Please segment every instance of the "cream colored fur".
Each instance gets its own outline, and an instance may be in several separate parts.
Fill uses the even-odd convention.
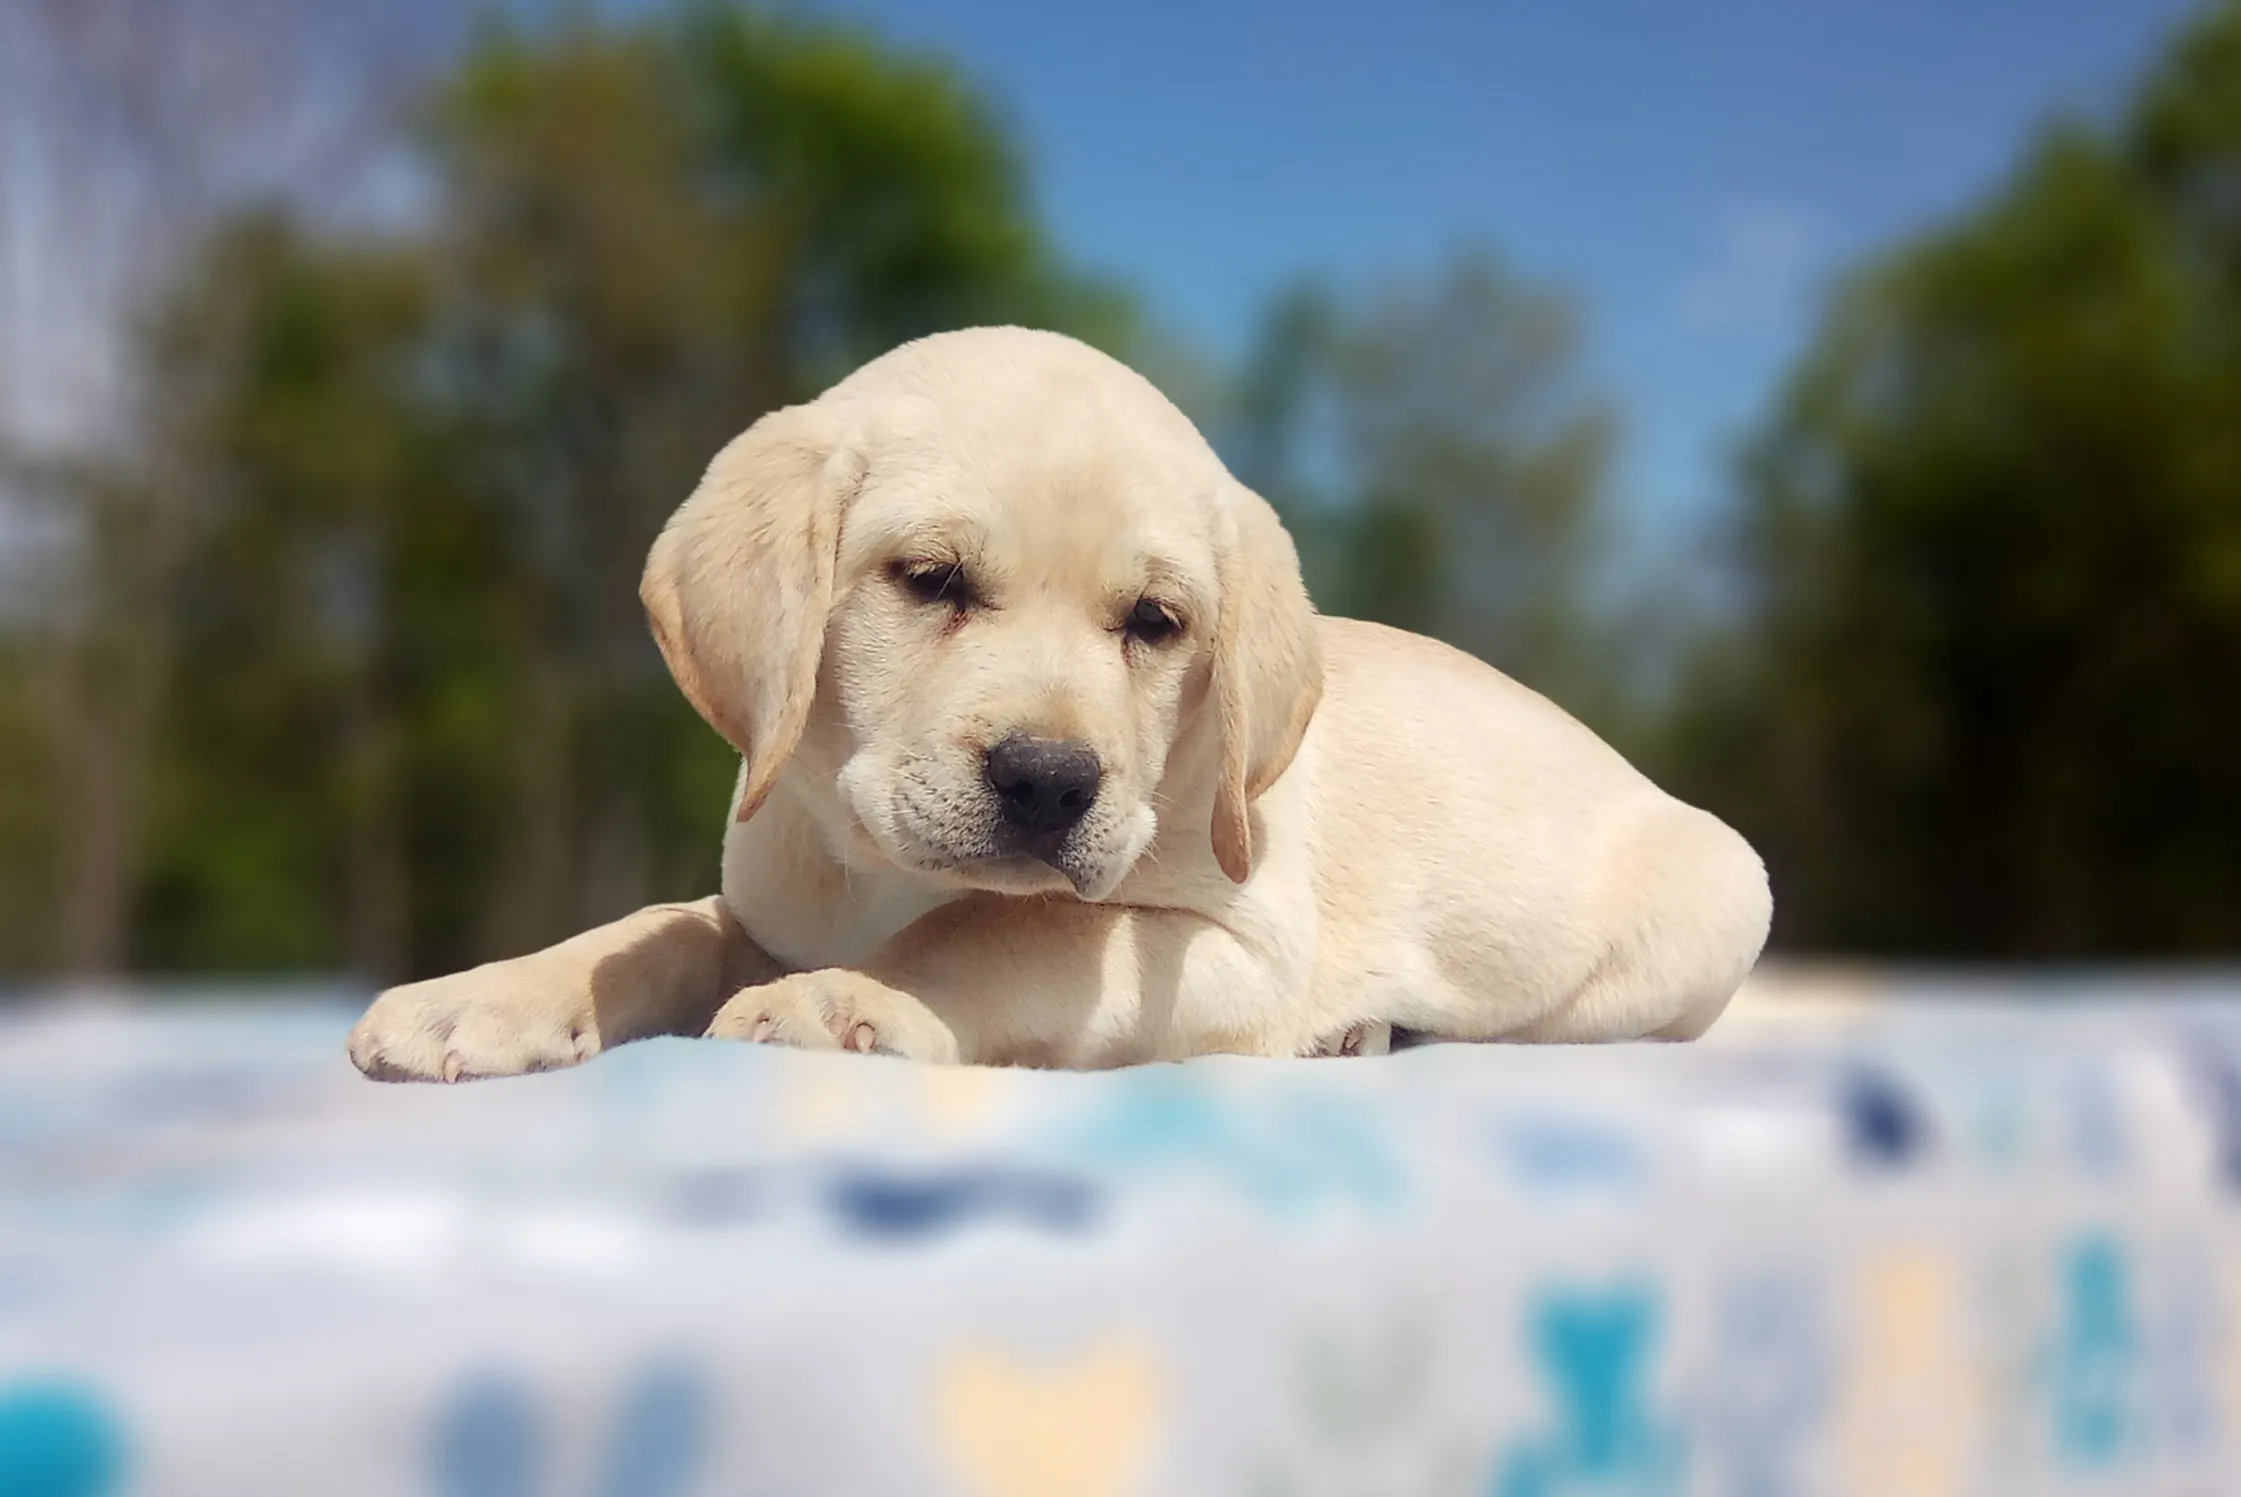
[[[1452,1038],[1570,1041],[1695,1037],[1715,1019],[1758,957],[1771,913],[1761,862],[1735,832],[1662,792],[1551,703],[1457,650],[1391,629],[1314,615],[1283,527],[1149,383],[1087,347],[1045,332],[983,328],[915,341],[872,363],[811,404],[773,413],[725,449],[653,547],[642,591],[656,637],[686,697],[743,755],[715,899],[646,910],[537,954],[384,992],[351,1035],[352,1060],[376,1077],[461,1079],[561,1066],[645,1034],[679,1033],[887,1051],[929,1060],[1092,1068],[1226,1051],[1281,1056],[1382,1050],[1393,1026]],[[989,745],[1020,733],[1090,745],[1105,775],[1088,816],[1047,861],[1005,855],[983,763]],[[1183,626],[1163,642],[1127,633],[1131,610],[1148,599]],[[953,597],[920,596],[946,566],[962,567]]]

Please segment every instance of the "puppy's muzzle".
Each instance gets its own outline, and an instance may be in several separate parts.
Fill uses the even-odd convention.
[[[1020,851],[1049,863],[1056,857],[1066,838],[1094,806],[1103,777],[1099,755],[1086,744],[1016,735],[997,743],[986,753],[984,774],[996,797],[1007,838]]]

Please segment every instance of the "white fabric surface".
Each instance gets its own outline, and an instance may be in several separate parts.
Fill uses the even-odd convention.
[[[294,1004],[0,1013],[0,1495],[82,1497],[127,1493],[608,1497],[1483,1494],[1487,1497],[1898,1497],[2241,1494],[2241,1021],[2230,1003],[2144,1003],[1879,1009],[1839,1035],[1741,1024],[1724,1044],[1573,1049],[1431,1046],[1385,1058],[1279,1063],[1224,1059],[1098,1075],[924,1069],[880,1059],[665,1040],[624,1049],[574,1072],[449,1088],[366,1084],[341,1059],[346,1009]]]

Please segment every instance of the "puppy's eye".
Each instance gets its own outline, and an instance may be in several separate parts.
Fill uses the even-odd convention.
[[[924,604],[945,604],[961,608],[970,603],[970,592],[962,566],[952,563],[918,563],[896,563],[893,570],[897,581],[911,597]]]
[[[1152,599],[1146,598],[1138,601],[1125,620],[1125,632],[1133,639],[1155,644],[1170,640],[1182,632],[1183,623],[1167,606]]]

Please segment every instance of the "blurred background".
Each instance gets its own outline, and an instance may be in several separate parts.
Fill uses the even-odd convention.
[[[1293,525],[1321,606],[1443,636],[1557,699],[1678,792],[1744,829],[1770,862],[1784,954],[2034,965],[2241,956],[2241,4],[2181,0],[1348,6],[1095,8],[870,0],[773,10],[710,3],[459,6],[435,0],[0,0],[0,986],[245,975],[385,982],[528,950],[650,901],[710,892],[732,761],[667,680],[634,595],[646,544],[726,437],[907,337],[975,322],[1024,321],[1084,336],[1157,378]]]

